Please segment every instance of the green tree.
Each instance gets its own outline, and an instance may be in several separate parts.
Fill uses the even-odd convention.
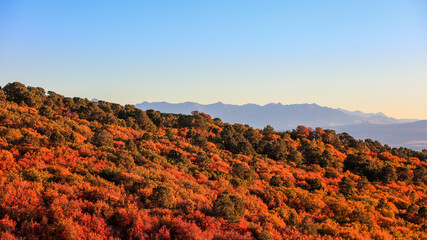
[[[324,189],[323,188],[321,181],[317,178],[313,178],[315,179],[308,179],[307,182],[309,185],[309,190],[312,191]]]
[[[279,176],[275,175],[271,177],[269,181],[269,185],[272,186],[278,187],[282,186],[282,180]]]
[[[8,101],[12,101],[19,104],[25,103],[28,95],[28,91],[25,86],[24,84],[18,82],[14,82],[12,83],[8,83],[5,87],[4,85],[3,91],[5,92]]]
[[[170,188],[160,185],[153,189],[153,192],[150,198],[151,201],[154,206],[164,208],[170,208],[168,209],[174,208],[175,204],[175,198]]]
[[[168,161],[173,164],[190,164],[190,161],[185,154],[180,151],[173,149],[171,149],[167,157],[168,157]]]
[[[269,125],[267,125],[262,131],[264,135],[269,135],[274,133],[275,131],[273,127]]]
[[[50,142],[54,145],[61,146],[65,144],[65,140],[66,141],[64,136],[57,130],[55,130],[50,136]]]
[[[237,177],[241,179],[250,182],[248,183],[252,182],[256,175],[254,171],[250,168],[241,163],[234,163],[232,169],[232,174]]]
[[[356,155],[350,154],[348,155],[344,162],[344,171],[348,170],[355,174],[357,174],[361,176],[363,175],[367,177],[370,181],[376,180],[380,174],[381,173],[381,169],[378,164],[370,159],[369,156],[363,153],[360,153]]]
[[[427,207],[425,206],[421,207],[420,207],[418,211],[418,215],[422,218],[427,219]]]
[[[381,173],[381,180],[386,183],[388,183],[395,182],[397,179],[398,178],[395,167],[389,164],[388,164],[382,168]]]
[[[343,177],[339,183],[339,192],[343,194],[344,196],[348,197],[352,197],[355,193],[355,187],[354,183],[351,179],[347,177]]]
[[[110,148],[114,146],[114,139],[113,135],[108,132],[104,130],[96,132],[93,138],[92,142],[95,146],[100,147],[106,147]]]
[[[212,165],[213,161],[211,159],[205,152],[201,151],[199,153],[198,151],[195,161],[195,163],[201,167],[202,168],[210,168]]]
[[[50,119],[52,119],[54,115],[54,111],[53,111],[52,107],[48,106],[42,106],[39,110],[40,115],[44,116]]]
[[[243,199],[236,195],[232,195],[227,192],[226,192],[219,195],[218,196],[213,205],[212,211],[215,216],[224,218],[225,219],[233,222],[237,222],[241,219],[244,214],[245,210],[245,207]]]
[[[414,169],[413,173],[414,183],[421,185],[422,183],[427,184],[427,168],[422,166],[418,166]]]
[[[404,182],[408,183],[408,184],[412,182],[412,177],[413,177],[410,171],[407,167],[399,167],[397,170],[398,180]]]

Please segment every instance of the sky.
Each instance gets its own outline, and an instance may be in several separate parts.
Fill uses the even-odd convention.
[[[315,103],[322,106],[367,112],[382,112],[391,117],[427,119],[427,1],[423,0],[273,1],[234,0],[204,1],[157,1],[80,0],[66,1],[0,0],[0,86],[16,81],[32,86],[37,86],[71,97],[95,98],[123,104],[134,104],[144,101],[160,101],[177,102],[192,101],[206,104],[220,101],[231,104],[255,103],[263,105],[271,102],[284,104]]]

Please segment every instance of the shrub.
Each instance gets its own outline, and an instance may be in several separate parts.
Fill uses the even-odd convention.
[[[113,147],[114,145],[114,139],[112,135],[109,132],[105,131],[98,131],[100,132],[96,132],[93,138],[92,142],[95,146],[100,147]]]
[[[355,193],[355,187],[354,183],[351,179],[347,177],[343,177],[339,183],[339,192],[343,194],[346,197],[350,197],[354,195]]]
[[[163,208],[167,208],[172,209],[175,205],[175,200],[174,196],[170,188],[160,185],[153,189],[153,192],[150,198],[151,201],[154,206]]]
[[[414,176],[414,183],[421,185],[422,183],[427,184],[427,168],[422,166],[417,166],[414,170],[413,174]]]
[[[427,219],[427,208],[426,206],[424,206],[420,208],[419,207],[418,214],[421,218]]]
[[[234,163],[232,169],[232,174],[237,177],[250,183],[254,179],[256,175],[254,171],[250,168],[246,167],[244,164],[240,163]]]
[[[386,183],[390,183],[396,181],[398,177],[396,171],[395,167],[389,164],[382,168],[381,173],[381,180]]]
[[[282,186],[282,179],[278,176],[276,175],[271,177],[269,182],[270,186],[274,186],[278,187]]]
[[[338,178],[339,176],[339,174],[335,169],[331,168],[326,168],[324,176],[327,178]]]
[[[321,181],[319,179],[315,178],[316,179],[309,179],[306,181],[309,185],[309,190],[312,191],[324,189],[323,188]]]
[[[224,218],[225,219],[233,222],[237,222],[241,219],[244,214],[245,210],[244,202],[243,199],[236,195],[232,195],[226,192],[219,195],[218,196],[213,205],[212,211],[215,216]]]
[[[119,169],[115,168],[105,168],[104,170],[103,168],[99,174],[99,176],[107,180],[107,181],[114,182],[116,181],[117,177],[121,172]]]
[[[378,164],[370,159],[366,154],[360,153],[358,155],[354,155],[352,154],[348,155],[344,162],[344,167],[343,171],[348,170],[355,174],[366,176],[370,181],[375,180],[377,179],[380,173],[380,168]]]
[[[412,180],[412,175],[410,171],[407,167],[399,167],[397,170],[398,180],[401,181],[408,183],[410,183]]]
[[[58,131],[54,131],[50,136],[50,140],[53,145],[61,146],[65,144],[66,141],[64,136]]]
[[[186,155],[180,151],[173,149],[171,149],[167,157],[168,157],[168,161],[172,163],[173,164],[180,164],[178,163],[185,164],[190,164],[190,162]]]
[[[202,168],[210,168],[212,166],[212,162],[213,162],[209,156],[204,152],[200,151],[199,153],[198,151],[195,161],[195,163],[201,167]]]

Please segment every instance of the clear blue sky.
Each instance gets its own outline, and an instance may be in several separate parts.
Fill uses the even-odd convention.
[[[383,112],[393,117],[427,119],[427,0],[313,1],[159,1],[76,0],[68,1],[0,0],[0,85],[4,86],[8,82],[19,81],[29,85],[38,86],[66,95],[101,99],[124,104],[146,101],[166,101],[173,102],[194,101],[202,103],[222,102],[235,104],[280,102],[284,104],[299,103],[315,103],[325,106],[370,112]]]

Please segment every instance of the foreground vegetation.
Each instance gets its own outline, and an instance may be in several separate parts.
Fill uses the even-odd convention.
[[[198,112],[188,115],[172,114],[140,110],[130,105],[123,106],[102,101],[94,102],[84,99],[67,97],[35,87],[27,87],[19,83],[12,83],[0,88],[0,239],[249,239],[332,239],[336,238],[357,239],[427,239],[427,153],[389,147],[372,140],[356,140],[346,133],[338,134],[331,130],[313,129],[302,126],[293,131],[279,132],[268,126],[261,130],[240,124],[232,125]]]

